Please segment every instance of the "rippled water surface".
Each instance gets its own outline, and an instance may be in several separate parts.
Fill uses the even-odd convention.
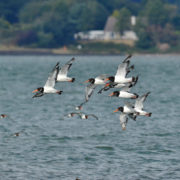
[[[65,114],[75,111],[74,107],[83,101],[85,84],[83,82],[90,77],[95,77],[101,74],[107,73],[112,75],[116,72],[118,64],[123,60],[124,56],[75,56],[76,60],[70,70],[69,76],[77,78],[74,83],[60,83],[56,84],[56,88],[64,91],[62,95],[48,95],[38,98],[32,98],[32,91],[38,87],[43,86],[48,76],[48,74],[52,69],[58,60],[61,66],[72,57],[70,56],[0,56],[0,113],[8,114],[8,118],[0,119],[0,179],[16,179],[20,180],[29,179],[57,179],[74,180],[78,177],[81,180],[134,180],[145,179],[149,180],[176,179],[180,179],[180,56],[149,56],[133,56],[131,63],[135,65],[135,69],[127,76],[139,75],[139,81],[132,91],[140,95],[149,91],[151,92],[144,105],[146,110],[152,113],[152,117],[138,117],[137,122],[129,120],[126,131],[122,131],[119,119],[119,113],[112,113],[117,107],[124,104],[124,100],[118,98],[108,97],[108,95],[112,90],[105,92],[101,94],[97,94],[99,86],[95,91],[91,99],[83,108],[83,112],[97,115],[99,120],[91,118],[84,120],[77,117],[69,118],[64,117]],[[12,136],[17,132],[21,132],[19,137]]]

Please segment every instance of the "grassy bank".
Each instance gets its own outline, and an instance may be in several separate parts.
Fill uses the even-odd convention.
[[[110,42],[106,43],[98,42],[80,42],[75,44],[58,48],[51,48],[53,49],[47,48],[31,48],[27,47],[9,46],[0,46],[0,54],[2,55],[17,54],[44,54],[55,55],[62,54],[66,55],[71,54],[87,54],[91,55],[96,54],[103,55],[112,54],[116,55],[123,54],[135,54],[133,53],[144,54],[146,53],[151,54],[155,54],[159,53],[160,54],[175,53],[179,53],[179,51],[180,47],[172,48],[169,49],[165,51],[162,51],[155,47],[150,49],[139,49],[133,46],[131,46],[124,44],[118,44]]]

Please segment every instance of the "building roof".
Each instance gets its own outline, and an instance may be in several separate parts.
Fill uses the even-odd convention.
[[[109,17],[108,17],[104,30],[104,31],[109,32],[115,32],[115,30],[116,32],[115,27],[117,20],[115,17],[111,16]]]

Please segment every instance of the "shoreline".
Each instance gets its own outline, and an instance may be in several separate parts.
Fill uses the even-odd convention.
[[[55,55],[53,56],[61,55],[66,56],[64,55],[70,56],[68,55],[72,55],[85,56],[83,55],[90,56],[118,56],[130,54],[128,52],[122,53],[107,53],[109,52],[103,53],[101,52],[97,53],[89,52],[83,53],[83,52],[61,48],[57,49],[49,49],[33,48],[9,47],[0,47],[0,55],[36,55]],[[158,52],[154,53],[146,52],[142,53],[138,52],[134,52],[131,54],[140,56],[143,55],[160,55],[164,56],[171,55],[179,56],[180,54],[180,53],[175,52],[169,53],[171,52]]]

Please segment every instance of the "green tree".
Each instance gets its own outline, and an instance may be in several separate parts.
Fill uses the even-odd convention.
[[[145,6],[145,7],[142,11],[140,15],[142,16],[140,17],[143,17],[147,19],[147,21],[148,25],[157,24],[163,26],[165,25],[168,19],[169,15],[169,13],[165,7],[164,2],[163,4],[162,0],[148,0]]]
[[[115,15],[117,19],[117,23],[116,26],[117,31],[119,31],[122,35],[124,31],[127,30],[131,29],[131,23],[130,19],[131,15],[130,11],[126,8],[122,8],[121,10],[120,8],[119,15],[116,11],[116,15]]]
[[[23,0],[1,0],[0,3],[0,17],[2,17],[11,23],[17,23],[19,21],[18,16],[20,10],[28,1],[28,3],[32,0],[27,1]]]
[[[74,24],[74,28],[76,29],[76,33],[78,31],[85,31],[95,29],[103,29],[107,18],[108,16],[108,11],[100,4],[95,1],[89,1],[85,3],[78,3],[71,7],[69,11],[69,19],[68,19],[70,23]]]
[[[43,3],[40,1],[35,2],[35,1],[28,4],[21,10],[20,15],[20,19],[23,29],[26,30],[35,31],[38,37],[38,45],[43,46],[43,42],[45,42],[45,46],[49,45],[49,47],[53,47],[65,45],[74,41],[74,33],[80,31],[85,31],[95,29],[103,29],[105,23],[108,15],[108,13],[105,8],[94,0],[93,1],[89,0],[85,3],[80,0],[72,1],[74,0],[58,0],[50,1],[50,0]],[[42,39],[44,37],[48,37],[49,42]]]

